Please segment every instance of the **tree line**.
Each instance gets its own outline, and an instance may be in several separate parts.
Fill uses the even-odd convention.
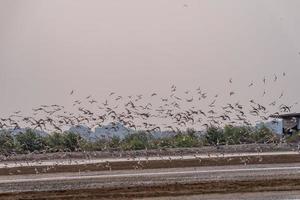
[[[5,155],[30,153],[63,152],[99,151],[112,150],[137,150],[150,149],[173,148],[186,148],[208,146],[233,145],[240,144],[267,143],[279,143],[281,138],[266,127],[257,128],[246,126],[232,126],[228,125],[223,128],[212,126],[207,128],[205,132],[201,133],[197,132],[193,129],[188,129],[185,131],[177,132],[170,136],[157,138],[145,131],[136,131],[129,134],[122,139],[115,136],[109,139],[102,139],[88,140],[84,138],[77,133],[68,131],[62,133],[54,132],[45,136],[42,136],[32,129],[26,129],[25,132],[14,135],[9,130],[0,130],[0,153]],[[294,135],[289,141],[297,140]]]

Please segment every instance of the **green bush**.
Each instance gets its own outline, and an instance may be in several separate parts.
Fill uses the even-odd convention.
[[[117,149],[115,148],[120,148],[121,146],[121,139],[117,136],[113,136],[108,142],[108,147],[110,148]]]
[[[86,141],[78,134],[71,132],[64,132],[63,135],[63,145],[65,149],[63,150],[70,151],[78,151],[82,149],[80,148]]]
[[[50,152],[54,152],[63,150],[65,148],[64,145],[64,139],[63,134],[55,132],[53,133],[48,135],[45,139],[47,147]]]
[[[197,147],[199,146],[199,142],[198,138],[194,135],[196,134],[189,132],[191,133],[185,134],[177,134],[174,138],[174,146],[177,148],[182,148]]]
[[[15,147],[15,144],[14,139],[10,132],[6,131],[1,131],[0,134],[0,153],[5,155],[10,154],[12,153]]]
[[[287,136],[286,135],[286,139],[285,137],[287,143],[299,143],[300,141],[300,132],[297,132],[297,133]]]
[[[20,133],[16,135],[16,140],[20,149],[21,152],[29,152],[40,151],[44,149],[45,147],[45,139],[33,130],[29,129],[27,129],[24,133]]]
[[[208,128],[205,136],[206,142],[210,145],[218,145],[225,144],[225,139],[223,131],[221,128],[213,126],[212,126]]]
[[[108,141],[103,139],[98,139],[94,141],[87,141],[82,139],[80,143],[80,149],[84,151],[100,151],[105,150],[109,148]]]
[[[140,150],[145,149],[150,147],[149,142],[150,139],[148,135],[143,131],[138,131],[138,132],[131,134],[127,135],[124,140],[123,147],[124,149],[129,150]]]
[[[280,139],[279,137],[272,133],[272,131],[268,128],[264,126],[261,127],[252,132],[251,137],[254,142],[259,143],[274,143],[274,142],[278,143]]]
[[[236,126],[238,127],[227,125],[224,128],[224,135],[225,143],[230,145],[239,144],[251,143],[252,142],[251,133],[253,130],[252,131],[250,127],[240,126],[242,127]]]
[[[77,151],[79,150],[81,146],[85,146],[86,142],[87,144],[88,142],[82,139],[80,135],[72,132],[68,132],[60,133],[55,132],[45,137],[45,142],[47,147],[50,152],[61,151]]]
[[[174,137],[164,137],[166,138],[161,138],[153,140],[152,143],[154,145],[151,145],[155,147],[158,148],[156,147],[167,148],[174,148],[175,146],[175,144]]]

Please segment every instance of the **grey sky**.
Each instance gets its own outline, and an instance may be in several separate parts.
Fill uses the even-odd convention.
[[[227,85],[229,77],[233,78],[235,86],[243,97],[258,91],[246,91],[248,82],[261,81],[264,75],[271,79],[274,73],[280,75],[284,70],[288,76],[269,88],[274,96],[285,90],[288,95],[285,100],[291,103],[300,100],[299,91],[300,57],[300,1],[295,0],[146,0],[28,0],[0,0],[0,114],[6,114],[18,110],[28,110],[37,105],[52,103],[67,104],[70,100],[69,93],[73,88],[78,96],[93,94],[98,98],[112,90],[121,94],[150,93],[155,90],[165,94],[172,83],[183,89],[194,88],[201,86],[209,91],[222,92],[229,90]]]

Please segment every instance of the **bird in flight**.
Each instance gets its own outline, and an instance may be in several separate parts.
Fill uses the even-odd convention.
[[[278,81],[276,80],[278,79],[276,74],[274,74],[274,82]]]
[[[93,99],[89,101],[90,104],[97,103],[97,101]]]
[[[70,93],[70,95],[73,95],[74,91],[73,89]]]
[[[175,92],[176,91],[176,87],[177,86],[173,85],[171,87],[171,92]]]
[[[276,101],[274,101],[270,103],[269,106],[275,106],[276,105]]]
[[[283,97],[284,94],[283,91],[279,97],[279,99]]]
[[[265,96],[266,92],[266,91],[265,89],[262,96]]]

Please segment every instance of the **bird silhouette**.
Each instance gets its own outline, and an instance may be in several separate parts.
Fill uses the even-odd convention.
[[[49,130],[63,133],[68,127],[84,125],[91,129],[108,123],[112,124],[112,131],[118,131],[118,122],[130,129],[137,130],[143,129],[149,133],[164,131],[163,128],[173,132],[179,132],[191,126],[204,128],[208,128],[212,126],[239,125],[251,125],[252,119],[261,120],[267,120],[268,114],[273,113],[291,112],[294,105],[286,105],[280,99],[285,95],[283,90],[278,99],[271,99],[269,104],[265,105],[261,103],[262,99],[255,99],[255,94],[246,102],[238,100],[237,90],[229,92],[230,100],[222,99],[222,93],[216,95],[212,95],[203,88],[199,87],[195,89],[185,88],[182,92],[178,91],[175,85],[171,85],[171,90],[166,95],[162,95],[156,91],[148,94],[132,94],[129,96],[119,96],[110,91],[109,96],[103,97],[108,99],[96,99],[90,95],[84,98],[73,101],[71,110],[67,107],[57,104],[43,105],[35,107],[31,110],[31,114],[27,116],[20,110],[13,112],[8,118],[0,117],[0,129],[18,129],[24,126],[44,131]],[[267,95],[272,97],[271,91],[265,86],[262,94],[264,102],[268,99]],[[276,73],[273,80],[268,81],[268,86],[277,81]],[[255,85],[252,81],[248,86],[244,84],[245,90]],[[266,75],[262,78],[263,84],[266,84]],[[232,78],[230,78],[228,83],[233,84]],[[75,89],[70,92],[70,96],[74,94]],[[277,102],[281,104],[278,108]],[[151,97],[157,96],[156,99]],[[285,76],[285,71],[282,75]]]
[[[278,78],[276,74],[274,74],[274,78],[273,81],[276,82]]]

